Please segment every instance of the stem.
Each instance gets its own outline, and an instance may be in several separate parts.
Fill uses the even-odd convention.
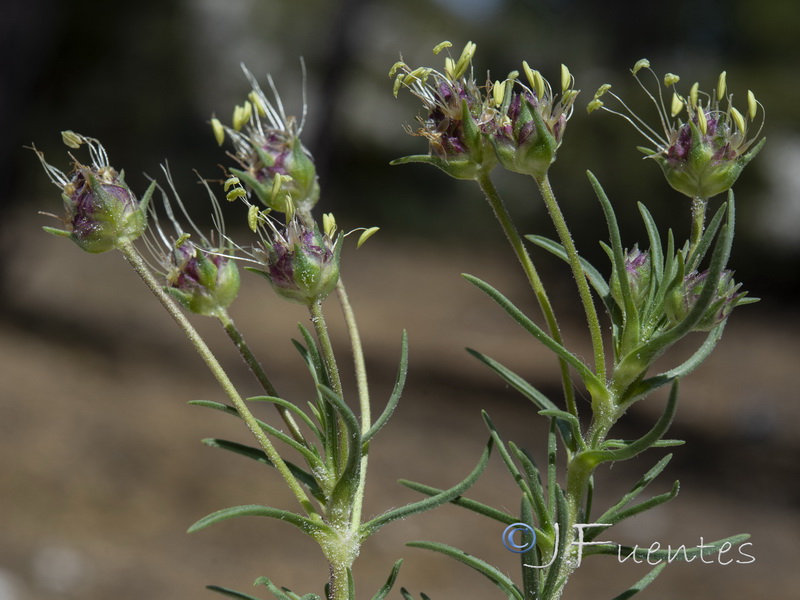
[[[233,321],[225,309],[221,309],[215,314],[228,335],[242,356],[246,364],[269,396],[279,397],[276,389],[269,379],[262,366],[249,347]],[[276,404],[275,406],[293,438],[298,442],[309,447],[292,415],[285,407]]]
[[[521,265],[537,298],[540,307],[547,323],[550,333],[554,340],[563,346],[563,341],[555,315],[543,284],[516,228],[499,194],[487,172],[481,171],[477,180],[515,253]],[[565,360],[559,358],[562,382],[568,411],[578,417],[574,391],[570,378],[569,367]]]
[[[286,483],[308,515],[313,518],[321,519],[307,496],[289,470],[285,463],[248,408],[224,370],[205,342],[170,296],[165,292],[131,242],[126,242],[118,247],[125,258],[178,325],[198,352],[220,385],[251,432],[260,444],[266,455],[284,479]]]
[[[309,307],[312,322],[320,344],[323,359],[331,388],[336,394],[343,398],[343,390],[336,360],[328,330],[321,306],[321,300],[317,299]],[[347,451],[346,428],[341,416],[337,413],[337,451],[333,453],[336,476],[340,476],[340,468],[347,462]]]
[[[361,417],[361,430],[363,436],[371,426],[371,417],[369,391],[364,356],[360,336],[354,314],[343,282],[340,276],[337,286],[337,292],[347,327],[352,346]],[[351,525],[354,530],[360,526],[368,458],[368,444],[362,450],[360,477],[358,487],[355,495],[351,518]]]
[[[697,196],[692,199],[691,211],[692,215],[692,224],[690,242],[689,253],[686,260],[691,256],[701,239],[704,231],[705,222],[705,218],[708,202],[707,198]]]
[[[547,173],[542,177],[534,177],[539,188],[562,245],[567,253],[568,261],[575,279],[586,316],[590,332],[595,360],[595,371],[598,377],[603,381],[607,378],[601,326],[585,273],[581,265],[578,253],[561,210],[558,204],[549,181]]]

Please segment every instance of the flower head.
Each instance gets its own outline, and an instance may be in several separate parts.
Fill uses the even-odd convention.
[[[275,105],[270,101],[250,72],[243,68],[252,88],[244,104],[235,108],[231,127],[222,125],[215,117],[211,122],[218,142],[222,144],[226,135],[232,140],[234,147],[234,157],[242,168],[229,170],[243,180],[266,206],[279,212],[289,213],[295,210],[307,216],[319,198],[320,192],[315,165],[309,152],[300,140],[304,117],[299,124],[295,117],[287,116],[271,77],[268,81],[275,99]]]
[[[624,258],[625,275],[628,281],[634,305],[637,309],[641,309],[647,299],[652,279],[652,269],[650,256],[648,251],[641,251],[635,246],[627,252]],[[619,306],[624,306],[623,295],[621,285],[615,269],[611,279],[610,288],[612,296]]]
[[[155,207],[151,207],[152,225],[148,236],[144,238],[149,250],[165,280],[165,290],[185,308],[193,313],[208,316],[216,316],[231,304],[238,294],[240,282],[238,269],[233,254],[233,245],[225,234],[224,222],[217,200],[206,183],[206,189],[211,199],[215,232],[220,239],[216,244],[202,233],[194,224],[176,190],[168,170],[164,167],[164,172],[177,204],[185,219],[193,229],[194,234],[186,233],[174,214],[167,194],[162,190],[162,209],[173,228],[175,235],[168,234],[161,225]]]
[[[697,303],[706,285],[714,285],[716,290],[712,301],[695,327],[694,331],[709,331],[724,321],[738,303],[744,299],[746,292],[738,292],[741,284],[734,281],[732,271],[723,270],[716,282],[708,280],[708,271],[693,271],[685,276],[682,283],[674,288],[669,294],[666,300],[666,308],[667,316],[674,325],[683,320]]]
[[[285,227],[279,227],[271,221],[267,221],[272,229],[271,234],[262,241],[261,245],[253,248],[253,256],[260,265],[249,269],[265,277],[279,295],[294,302],[309,306],[324,299],[336,286],[339,276],[339,260],[343,236],[339,235],[334,238],[334,230],[330,228],[322,233],[315,224],[307,224],[295,215]]]
[[[551,86],[538,71],[532,70],[526,61],[522,63],[530,88],[516,79],[517,73],[512,73],[505,82],[496,82],[492,88],[492,95],[498,111],[492,138],[497,155],[502,165],[508,170],[540,177],[546,173],[556,156],[556,150],[560,146],[567,122],[572,113],[573,105],[578,92],[572,88],[573,79],[566,66],[562,65],[562,84],[560,96],[553,93]]]
[[[62,134],[63,142],[73,149],[85,144],[89,149],[92,165],[84,165],[72,157],[73,167],[69,176],[46,162],[43,154],[34,148],[51,181],[61,189],[66,213],[62,219],[68,229],[64,230],[44,227],[49,233],[70,238],[84,250],[91,253],[102,253],[134,240],[144,232],[147,223],[146,208],[154,187],[149,188],[140,203],[124,181],[124,175],[111,167],[105,150],[98,140],[65,130]]]
[[[395,78],[394,91],[395,97],[403,86],[422,101],[424,114],[417,118],[420,128],[415,132],[409,132],[427,139],[429,144],[429,155],[415,155],[396,160],[393,164],[412,162],[424,162],[435,165],[453,177],[460,179],[474,179],[481,170],[487,172],[495,166],[497,159],[485,134],[492,130],[497,111],[493,106],[485,87],[480,87],[476,84],[471,63],[477,46],[469,41],[457,61],[450,56],[445,59],[445,68],[443,73],[428,67],[411,68],[402,61],[396,62],[388,75]],[[436,54],[452,45],[448,42],[444,42],[433,49]]]
[[[639,117],[617,96],[609,91],[610,85],[601,86],[588,108],[590,112],[601,107],[628,120],[652,144],[653,148],[639,148],[660,165],[670,185],[678,191],[692,198],[709,198],[727,190],[732,186],[745,166],[760,150],[765,140],[757,141],[763,126],[764,116],[763,108],[748,90],[746,117],[732,105],[732,95],[727,94],[726,73],[721,73],[716,89],[709,94],[700,90],[698,83],[692,84],[688,96],[680,95],[674,88],[680,79],[677,75],[667,74],[663,81],[665,87],[672,87],[674,92],[668,110],[660,84],[656,95],[652,94],[638,76],[643,69],[657,77],[650,68],[649,62],[643,59],[634,66],[632,73],[657,109],[663,134],[658,132]],[[627,114],[606,108],[600,97],[607,93],[621,103]],[[751,132],[749,123],[755,120],[760,108],[761,122],[755,133]]]

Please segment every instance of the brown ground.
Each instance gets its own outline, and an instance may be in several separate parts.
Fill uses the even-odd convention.
[[[214,436],[247,441],[243,426],[232,418],[185,404],[193,398],[223,399],[201,363],[118,255],[86,256],[69,243],[39,234],[28,224],[33,244],[22,253],[26,263],[13,266],[15,316],[0,325],[0,600],[215,598],[202,587],[214,583],[269,597],[263,588],[251,591],[250,582],[262,574],[300,593],[321,593],[326,574],[316,546],[288,526],[265,520],[242,518],[188,536],[184,530],[200,516],[227,505],[258,503],[294,508],[275,473],[255,463],[200,445],[198,439]],[[358,252],[351,252],[345,276],[364,337],[377,412],[393,384],[401,327],[410,331],[411,365],[407,391],[393,419],[372,445],[366,512],[373,514],[418,498],[394,482],[401,477],[443,486],[453,484],[471,469],[487,436],[479,411],[486,408],[504,433],[541,456],[544,443],[541,422],[535,411],[462,351],[472,346],[509,364],[545,389],[555,387],[554,360],[458,275],[462,270],[481,276],[518,299],[525,297],[514,265],[502,266],[506,258],[407,244],[398,246],[379,236]],[[616,542],[693,545],[742,532],[752,533],[754,564],[673,564],[641,598],[704,599],[800,598],[798,484],[800,406],[795,375],[800,337],[797,317],[779,314],[763,303],[737,312],[717,353],[685,383],[673,435],[688,440],[653,491],[665,492],[676,478],[682,479],[682,494],[672,503],[610,531]],[[355,568],[361,597],[370,598],[399,556],[405,558],[399,584],[437,599],[502,597],[476,573],[443,557],[402,545],[417,538],[444,541],[490,561],[517,578],[516,558],[500,544],[500,527],[484,523],[453,506],[387,526],[365,545]],[[308,392],[299,358],[288,342],[304,312],[279,302],[261,281],[247,275],[243,298],[232,311],[286,396],[302,399]],[[590,557],[571,581],[565,599],[609,599],[647,572],[609,557]],[[642,463],[600,470],[597,506],[603,506],[627,490],[663,453],[654,451]],[[472,496],[516,512],[518,495],[496,456]],[[248,395],[259,391],[210,321],[197,323],[217,345],[220,357]],[[620,435],[629,438],[649,427],[664,399],[653,400],[632,410]],[[333,299],[327,307],[332,328],[342,332]],[[570,326],[566,337],[583,343]],[[349,354],[340,341],[342,366]]]

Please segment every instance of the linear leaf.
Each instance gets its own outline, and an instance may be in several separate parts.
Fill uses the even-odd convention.
[[[223,595],[240,600],[261,600],[256,597],[233,590],[226,588],[214,585],[210,585],[205,588],[211,591],[214,591]]]
[[[362,524],[360,528],[361,538],[365,539],[387,524],[395,520],[434,508],[451,501],[461,495],[475,483],[484,470],[488,462],[492,446],[491,438],[485,448],[475,468],[463,481],[451,488],[441,493],[423,500],[398,508],[390,510],[366,523]]]
[[[362,438],[362,444],[366,443],[386,424],[398,403],[404,387],[406,379],[408,367],[408,343],[407,332],[403,331],[401,346],[401,352],[400,363],[397,376],[394,387],[389,400],[383,412],[364,435]]]
[[[661,572],[665,568],[667,563],[661,563],[654,568],[646,575],[627,590],[613,599],[611,600],[627,600],[647,587]]]
[[[469,499],[462,496],[459,496],[449,502],[450,503],[472,511],[507,525],[517,522],[517,518],[507,513],[489,506],[480,502]],[[444,492],[445,490],[406,480],[400,479],[399,483],[410,489],[424,494],[428,496],[433,496]]]
[[[227,519],[248,516],[256,516],[274,518],[292,524],[313,537],[318,533],[323,531],[327,533],[333,534],[333,530],[327,525],[288,511],[261,505],[241,505],[222,509],[206,516],[196,522],[188,529],[188,533],[192,533]]]
[[[484,561],[463,551],[448,545],[436,542],[418,541],[407,543],[406,546],[426,549],[441,553],[467,565],[485,576],[496,585],[511,598],[518,600],[524,600],[520,591],[513,582],[505,575],[497,569]]]
[[[399,559],[394,565],[386,582],[373,597],[372,600],[383,600],[391,590],[395,583],[401,566],[404,559]]]

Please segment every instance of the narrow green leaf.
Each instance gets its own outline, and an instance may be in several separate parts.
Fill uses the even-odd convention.
[[[666,567],[667,563],[661,563],[655,567],[646,575],[627,590],[613,599],[611,600],[627,600],[647,587],[660,573]]]
[[[551,598],[557,586],[561,583],[558,576],[561,565],[567,557],[571,532],[569,531],[568,516],[568,510],[565,497],[561,489],[556,487],[555,493],[556,503],[556,521],[558,524],[559,535],[557,541],[556,555],[552,563],[548,569],[542,588],[542,598]]]
[[[240,600],[261,600],[256,597],[223,587],[212,585],[210,585],[205,588],[207,589],[219,593],[226,596]]]
[[[475,350],[467,348],[467,352],[485,364],[499,375],[503,380],[529,400],[540,410],[559,410],[558,407],[541,392],[523,378],[495,360]],[[576,443],[572,436],[572,428],[568,423],[558,419],[558,427],[566,446],[572,451],[576,451]]]
[[[540,583],[539,570],[527,567],[525,565],[535,565],[540,564],[538,548],[537,544],[533,543],[529,549],[520,553],[520,559],[522,574],[522,592],[525,600],[538,600]],[[526,496],[522,494],[521,498],[520,517],[520,521],[534,529],[534,524],[532,519],[534,508],[528,500]]]
[[[248,401],[269,402],[283,407],[293,413],[304,422],[318,439],[321,439],[321,433],[320,431],[312,419],[302,410],[292,402],[277,397],[269,396],[254,396],[246,399]]]
[[[648,235],[650,246],[649,250],[650,254],[651,264],[654,272],[656,285],[662,280],[664,271],[663,256],[663,247],[658,228],[651,214],[643,203],[639,202],[638,205]]]
[[[603,532],[612,526],[630,517],[641,513],[672,500],[679,493],[680,485],[678,481],[675,481],[672,488],[669,492],[655,496],[638,504],[624,508],[614,508],[610,509],[597,519],[597,523],[607,524],[607,526],[599,527],[588,528],[583,539],[590,542]]]
[[[517,518],[509,514],[474,500],[459,496],[449,502],[450,503],[472,511],[504,524],[509,525],[517,522]],[[446,490],[402,479],[398,483],[413,490],[424,494],[428,496],[433,496],[444,492]]]
[[[482,411],[482,415],[497,448],[502,460],[510,474],[521,490],[529,499],[532,503],[535,502],[533,492],[525,478],[514,462],[495,426],[486,411]]]
[[[549,535],[553,530],[553,525],[551,516],[548,510],[543,488],[540,474],[533,460],[527,453],[512,442],[509,442],[509,448],[522,466],[527,481],[532,494],[531,499],[528,499],[527,495],[523,494],[525,501],[531,504],[531,510],[535,512],[540,528]],[[533,522],[529,524],[533,527]]]
[[[237,454],[247,457],[270,466],[274,466],[262,449],[216,438],[207,438],[200,441],[205,445],[230,451]],[[324,494],[313,476],[308,472],[289,461],[284,461],[287,467],[297,481],[306,486],[314,498],[324,503],[325,499]]]
[[[346,428],[347,452],[347,459],[332,494],[335,495],[343,486],[347,486],[358,480],[361,465],[362,447],[359,423],[353,412],[340,396],[331,389],[319,384],[318,389],[326,400],[331,403],[342,420]]]
[[[301,454],[312,468],[320,468],[324,466],[316,452],[312,450],[268,424],[260,420],[256,419],[257,423],[265,432],[290,446]],[[189,401],[189,405],[199,406],[213,409],[238,418],[241,418],[238,412],[234,407],[213,401],[199,400]]]
[[[590,283],[601,298],[610,296],[610,292],[608,284],[598,270],[584,258],[580,257],[580,264]],[[537,235],[530,234],[524,236],[527,240],[548,251],[566,262],[570,261],[562,245],[546,237]]]
[[[598,464],[602,462],[626,460],[653,446],[665,434],[672,422],[676,409],[678,393],[678,381],[675,379],[664,411],[652,428],[645,435],[622,448],[611,450],[600,450],[583,452],[584,459],[594,464]]]
[[[389,400],[384,410],[377,420],[372,425],[362,438],[362,444],[365,444],[386,424],[398,403],[404,387],[406,379],[408,367],[408,345],[407,332],[403,331],[401,346],[401,352],[400,363],[397,376],[394,387]]]
[[[603,384],[587,365],[548,335],[515,306],[502,294],[487,283],[471,275],[466,274],[462,275],[471,283],[480,289],[489,296],[507,312],[513,319],[538,340],[566,362],[575,368],[590,391],[604,388]]]
[[[296,526],[302,531],[313,537],[320,532],[324,532],[333,535],[333,530],[327,525],[321,522],[315,521],[292,512],[262,505],[241,505],[222,509],[206,516],[196,522],[188,529],[188,533],[193,533],[224,520],[240,517],[253,516],[274,518]]]
[[[417,541],[406,544],[406,546],[426,549],[441,553],[467,565],[485,576],[511,598],[515,600],[524,600],[522,594],[513,581],[497,569],[484,561],[451,546],[440,543],[423,541]]]
[[[285,587],[278,588],[269,578],[262,576],[255,580],[254,585],[265,585],[278,600],[320,600],[320,596],[313,594],[307,594],[301,597]]]
[[[362,539],[365,539],[390,522],[421,512],[428,510],[449,502],[461,495],[475,483],[484,470],[488,462],[492,446],[491,438],[485,448],[474,470],[460,483],[446,491],[421,501],[415,502],[402,507],[390,510],[366,523],[362,524],[359,530]]]
[[[399,559],[394,565],[386,582],[373,597],[372,600],[383,600],[392,589],[396,581],[403,559]]]

